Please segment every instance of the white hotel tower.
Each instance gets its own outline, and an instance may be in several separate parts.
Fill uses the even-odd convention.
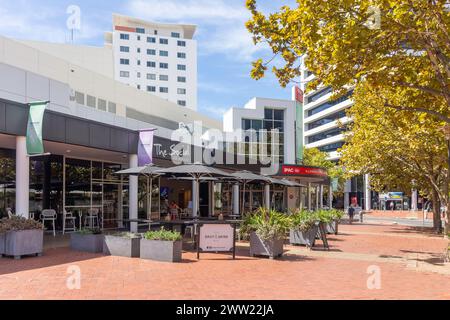
[[[196,29],[196,25],[155,23],[113,13],[113,31],[105,33],[105,47],[112,47],[114,63],[114,76],[116,80],[134,87],[151,93],[182,106],[195,110],[197,106],[197,41],[193,39]]]

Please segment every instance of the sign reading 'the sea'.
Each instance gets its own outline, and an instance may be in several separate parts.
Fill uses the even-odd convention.
[[[234,229],[231,225],[227,224],[206,224],[201,226],[200,233],[199,246],[203,251],[210,252],[229,252],[233,250],[234,246]]]

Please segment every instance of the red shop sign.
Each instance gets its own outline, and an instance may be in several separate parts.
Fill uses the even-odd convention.
[[[316,168],[297,166],[282,166],[282,174],[285,175],[306,175],[323,176],[327,176],[327,174],[326,170],[320,168]]]

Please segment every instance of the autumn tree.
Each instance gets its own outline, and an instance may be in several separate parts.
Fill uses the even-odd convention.
[[[295,7],[282,6],[279,11],[266,15],[258,10],[256,0],[247,0],[247,6],[252,15],[246,26],[252,34],[255,43],[265,43],[273,50],[274,57],[266,61],[259,59],[253,63],[252,78],[259,79],[264,76],[270,64],[282,60],[281,64],[274,63],[272,70],[283,87],[291,81],[295,81],[300,74],[300,66],[302,59],[308,69],[316,75],[316,79],[309,83],[307,89],[314,89],[320,86],[331,86],[336,93],[335,98],[343,94],[351,87],[355,88],[354,98],[365,90],[357,90],[361,86],[366,86],[383,92],[376,107],[384,112],[406,116],[403,120],[413,126],[418,117],[435,129],[438,137],[439,147],[445,146],[444,131],[450,131],[450,65],[450,19],[449,4],[446,0],[298,0]],[[450,212],[449,189],[450,175],[447,174],[445,183],[441,187],[440,192],[442,199],[447,205],[447,226]],[[446,164],[447,170],[450,165],[450,147],[448,147]],[[403,99],[411,96],[415,99]]]
[[[433,218],[435,231],[441,231],[440,203],[447,205],[448,198],[447,179],[449,173],[445,163],[447,159],[445,142],[441,132],[442,122],[435,121],[424,113],[379,108],[385,98],[407,106],[415,104],[415,96],[405,96],[400,87],[394,95],[391,90],[384,90],[380,88],[374,88],[366,84],[358,87],[354,97],[354,104],[347,113],[355,121],[349,125],[350,132],[346,135],[344,147],[340,150],[342,154],[341,163],[346,169],[346,175],[350,176],[371,173],[371,188],[380,192],[395,188],[408,193],[413,188],[432,199],[434,212]]]

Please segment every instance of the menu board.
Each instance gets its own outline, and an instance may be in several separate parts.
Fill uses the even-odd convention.
[[[232,225],[228,224],[205,224],[200,227],[199,240],[199,247],[202,251],[209,252],[231,252],[234,248],[234,229]]]

